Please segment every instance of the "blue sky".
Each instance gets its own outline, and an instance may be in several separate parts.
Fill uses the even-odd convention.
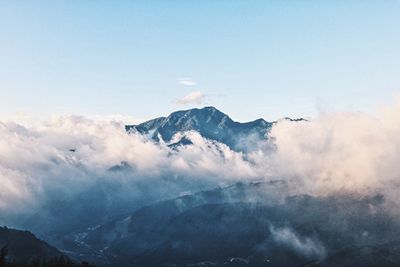
[[[271,120],[285,116],[298,117],[311,117],[322,111],[335,110],[365,111],[379,104],[390,102],[400,89],[400,1],[243,1],[231,0],[175,1],[6,1],[0,1],[0,116],[20,112],[41,116],[56,113],[71,113],[89,115],[119,114],[142,119],[165,115],[174,110],[209,105],[215,106],[238,120],[249,120],[261,117]]]

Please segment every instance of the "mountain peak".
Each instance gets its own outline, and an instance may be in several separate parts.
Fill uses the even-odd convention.
[[[243,123],[234,121],[227,115],[216,108],[211,106],[178,111],[172,113],[167,117],[162,117],[151,120],[138,125],[126,125],[126,131],[136,131],[158,142],[163,141],[169,143],[175,134],[190,131],[196,131],[205,138],[223,143],[227,145],[232,149],[238,151],[243,151],[239,147],[239,143],[242,143],[244,138],[251,136],[252,138],[256,137],[260,139],[264,139],[267,132],[272,124],[262,119],[258,119],[254,121]]]
[[[206,112],[215,112],[222,113],[221,111],[216,108],[212,106],[206,106],[200,109],[201,110],[202,110]]]
[[[209,116],[224,117],[228,117],[228,115],[227,115],[216,108],[211,106],[205,106],[207,107],[200,108],[196,108],[185,110],[176,111],[170,114],[167,118],[173,118],[179,116],[187,116],[185,117],[192,116]]]

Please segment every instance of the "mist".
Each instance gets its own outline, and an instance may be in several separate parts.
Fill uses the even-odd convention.
[[[274,240],[279,244],[287,246],[291,249],[307,257],[312,258],[323,259],[326,255],[326,250],[319,240],[315,238],[306,237],[302,237],[297,234],[291,229],[287,227],[277,228],[271,225],[269,229],[272,235],[273,240]]]

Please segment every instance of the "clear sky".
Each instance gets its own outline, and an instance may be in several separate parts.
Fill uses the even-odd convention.
[[[296,1],[208,0],[78,1],[27,1],[1,0],[0,8],[0,116],[21,112],[40,116],[55,113],[71,113],[89,115],[121,114],[141,119],[164,115],[174,110],[207,105],[215,106],[238,120],[248,120],[262,117],[271,120],[285,116],[298,117],[315,116],[319,111],[340,110],[364,111],[377,104],[389,102],[400,89],[400,1]]]

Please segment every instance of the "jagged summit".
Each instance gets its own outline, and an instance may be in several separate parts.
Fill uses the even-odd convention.
[[[127,125],[126,130],[131,132],[136,131],[156,141],[161,141],[160,139],[167,143],[171,141],[173,136],[179,132],[196,131],[205,138],[217,141],[226,144],[232,149],[237,151],[242,150],[242,146],[243,140],[250,137],[253,139],[263,139],[273,123],[268,122],[263,119],[259,119],[249,122],[242,123],[234,121],[227,115],[216,108],[210,106],[199,109],[197,108],[173,112],[167,117],[161,117],[147,121],[138,125]]]

